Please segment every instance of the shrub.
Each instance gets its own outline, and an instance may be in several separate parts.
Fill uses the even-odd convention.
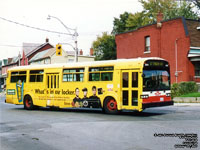
[[[171,92],[172,98],[175,97],[186,94],[191,93],[198,92],[198,85],[194,82],[190,81],[192,82],[188,82],[174,83],[171,87]]]
[[[172,98],[175,97],[182,95],[179,93],[179,84],[178,83],[174,83],[173,85],[172,83],[171,90],[171,96]]]

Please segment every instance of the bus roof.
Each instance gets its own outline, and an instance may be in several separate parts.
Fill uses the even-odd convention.
[[[126,64],[124,63],[128,63],[132,62],[135,65],[140,66],[138,65],[143,65],[143,63],[147,60],[164,60],[164,59],[157,57],[152,57],[142,58],[138,57],[140,58],[128,59],[123,59],[111,60],[99,61],[85,62],[69,63],[64,63],[48,64],[36,65],[20,66],[15,67],[8,69],[8,71],[21,70],[39,69],[52,68],[64,68],[79,67],[94,66],[100,66],[107,65],[105,66],[112,65],[118,65],[120,66]]]

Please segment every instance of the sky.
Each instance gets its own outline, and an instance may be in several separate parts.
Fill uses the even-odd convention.
[[[96,40],[97,36],[101,36],[102,32],[106,32],[110,33],[112,30],[114,17],[119,18],[119,15],[125,12],[125,11],[133,13],[137,12],[142,10],[142,7],[138,0],[0,0],[0,17],[16,22],[34,27],[40,28],[42,29],[64,33],[68,33],[68,31],[56,18],[47,19],[48,15],[56,17],[60,19],[64,24],[66,26],[73,29],[77,29],[78,37],[78,50],[82,49],[84,55],[88,55],[91,46],[93,41]],[[72,50],[75,45],[73,36],[61,34],[47,32],[26,27],[13,23],[0,19],[0,60],[16,56],[20,53],[22,53],[22,47],[23,43],[39,43],[44,44],[47,37],[49,39],[49,43],[54,46],[59,43],[69,43],[67,44],[63,44],[63,49],[67,51]],[[75,30],[69,30],[73,34]]]

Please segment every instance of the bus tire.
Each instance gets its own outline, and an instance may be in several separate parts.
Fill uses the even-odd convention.
[[[119,110],[117,108],[117,104],[116,100],[112,97],[107,97],[104,102],[104,104],[103,109],[105,113],[110,114],[118,114],[119,112]]]
[[[33,110],[35,108],[33,104],[33,102],[31,96],[27,95],[24,97],[24,109],[29,110]]]

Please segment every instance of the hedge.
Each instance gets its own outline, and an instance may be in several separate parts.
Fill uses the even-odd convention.
[[[198,92],[198,84],[197,86],[196,82],[192,82],[192,81],[190,82],[186,82],[176,83],[172,84],[171,89],[171,96],[174,97],[178,97],[185,94],[191,93]]]

